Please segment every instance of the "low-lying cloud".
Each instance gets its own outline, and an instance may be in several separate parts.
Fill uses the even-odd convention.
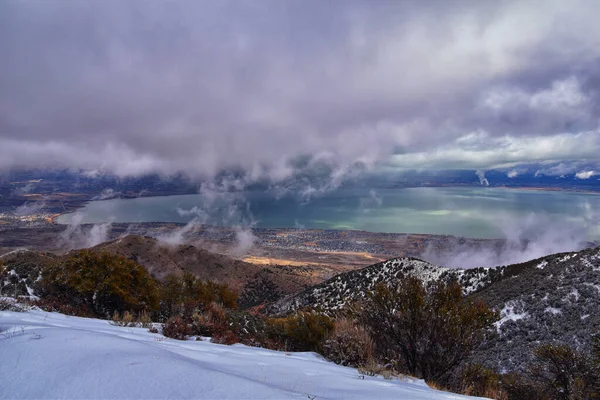
[[[66,250],[70,250],[93,247],[108,240],[111,228],[111,223],[104,223],[89,225],[90,224],[84,225],[81,223],[84,216],[80,213],[75,213],[71,218],[69,223],[64,231],[60,235],[58,239],[58,246]]]
[[[538,214],[532,213],[524,218],[517,218],[511,215],[497,216],[496,223],[503,233],[503,239],[496,241],[476,242],[453,237],[444,249],[428,246],[420,256],[425,260],[445,267],[460,268],[489,267],[514,264],[535,259],[550,254],[580,250],[589,246],[590,231],[596,228],[600,222],[600,214],[592,209],[589,203],[583,220],[570,223],[563,221],[559,226],[545,214]]]
[[[176,208],[177,212],[180,216],[190,218],[189,222],[183,226],[170,231],[157,237],[160,241],[173,245],[177,245],[189,243],[202,244],[193,234],[202,229],[217,229],[222,226],[232,229],[234,234],[233,242],[227,252],[234,257],[243,257],[252,248],[256,239],[251,229],[257,224],[250,210],[249,203],[244,197],[245,193],[237,191],[232,191],[232,186],[239,184],[225,178],[219,185],[212,182],[201,185],[199,189],[201,196],[201,203],[188,209]]]

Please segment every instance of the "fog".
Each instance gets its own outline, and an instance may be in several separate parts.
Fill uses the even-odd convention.
[[[60,235],[58,239],[58,243],[59,247],[68,250],[86,248],[92,247],[102,243],[108,240],[111,227],[111,223],[105,223],[90,225],[82,225],[81,223],[83,216],[81,213],[76,213],[67,227]]]
[[[438,249],[433,246],[426,248],[420,256],[422,259],[441,266],[456,268],[490,267],[513,264],[531,260],[555,253],[577,251],[592,245],[589,239],[590,230],[597,226],[599,214],[587,220],[582,224],[578,222],[557,224],[544,215],[532,213],[525,218],[518,218],[508,215],[499,216],[495,218],[497,225],[501,228],[504,235],[501,242],[486,242],[475,245],[458,238],[451,238],[448,248]]]

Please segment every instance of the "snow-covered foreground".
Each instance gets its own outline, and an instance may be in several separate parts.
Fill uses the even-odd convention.
[[[336,365],[323,359],[314,353],[286,353],[239,345],[229,346],[213,344],[206,341],[176,341],[140,328],[127,328],[112,326],[106,321],[74,317],[34,310],[24,313],[0,312],[0,399],[121,398],[274,399],[458,399],[467,397],[432,390],[421,381],[387,380],[381,377],[361,377],[357,370]]]

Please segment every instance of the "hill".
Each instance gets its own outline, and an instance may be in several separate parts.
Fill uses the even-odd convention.
[[[106,251],[110,253],[121,255],[134,260],[145,267],[154,278],[161,279],[170,274],[180,275],[187,271],[203,280],[210,280],[226,284],[240,294],[240,306],[244,308],[253,306],[276,300],[282,296],[298,292],[320,281],[312,266],[286,266],[256,265],[211,252],[191,245],[170,245],[153,238],[134,235],[129,236],[106,242],[92,248],[91,251]]]
[[[226,284],[239,294],[239,307],[247,308],[275,301],[283,296],[299,292],[321,281],[319,267],[309,266],[262,265],[251,264],[189,245],[170,245],[152,238],[133,235],[100,244],[89,250],[121,255],[137,262],[146,268],[153,277],[160,280],[169,274],[181,275],[187,271],[203,280],[209,280]],[[19,250],[5,254],[2,258],[9,275],[6,279],[0,279],[0,294],[5,293],[15,296],[35,294],[35,282],[39,277],[41,269],[48,264],[59,262],[72,254],[59,255],[28,250]]]
[[[511,371],[524,370],[531,359],[531,349],[543,342],[563,343],[584,350],[590,345],[591,334],[600,327],[600,315],[597,311],[600,306],[600,247],[571,253],[554,254],[525,263],[493,268],[477,268],[468,270],[443,268],[414,258],[396,258],[361,269],[344,273],[294,295],[281,299],[268,308],[272,314],[284,314],[303,308],[318,308],[329,313],[335,312],[350,302],[362,299],[379,283],[394,284],[408,276],[415,276],[426,282],[457,279],[461,284],[467,296],[481,299],[500,312],[501,320],[496,324],[497,335],[476,352],[475,361],[498,370]]]

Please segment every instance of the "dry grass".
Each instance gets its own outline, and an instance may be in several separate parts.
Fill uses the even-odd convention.
[[[126,310],[121,316],[118,311],[115,311],[112,317],[111,324],[116,326],[127,327],[133,327],[152,328],[152,321],[148,312],[142,311],[136,319],[133,314]]]
[[[475,392],[470,388],[462,389],[459,394],[470,396],[484,397],[485,398],[500,400],[508,400],[508,396],[507,393],[498,388],[487,388],[483,393],[479,393]],[[426,384],[431,388],[435,390],[446,392],[454,393],[455,392],[434,381],[426,381]]]
[[[402,378],[404,377],[404,375],[398,374],[382,365],[377,363],[371,358],[368,363],[358,368],[358,372],[363,375],[370,376],[375,376],[379,375],[383,377],[388,380],[390,380],[395,377]]]

